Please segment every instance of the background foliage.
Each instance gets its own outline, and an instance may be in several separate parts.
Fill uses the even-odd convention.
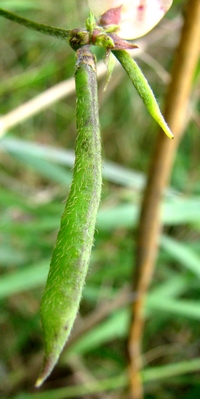
[[[1,186],[0,297],[1,314],[0,319],[0,389],[2,398],[43,398],[46,391],[49,399],[56,398],[78,397],[85,393],[87,398],[123,398],[127,384],[126,369],[127,365],[126,342],[128,333],[130,297],[128,287],[133,272],[135,235],[142,191],[158,127],[147,113],[124,72],[117,67],[105,93],[103,90],[105,78],[99,80],[100,115],[104,164],[104,180],[103,193],[90,269],[85,288],[79,316],[74,329],[71,343],[61,357],[59,364],[39,395],[33,387],[41,362],[43,345],[39,314],[39,305],[63,206],[70,183],[76,133],[75,110],[76,99],[73,93],[9,129],[0,141],[1,163]],[[153,283],[147,301],[144,349],[146,399],[173,399],[178,395],[185,399],[198,398],[200,393],[199,380],[195,372],[200,367],[199,354],[200,284],[200,215],[199,198],[200,194],[199,135],[199,79],[200,67],[194,79],[186,131],[178,151],[170,186],[167,190],[163,203],[162,219],[164,224],[164,231],[160,241],[160,251]],[[1,74],[0,97],[0,114],[5,115],[27,101],[73,75],[75,56],[68,44],[29,30],[0,18],[0,70]],[[137,54],[137,59],[162,106],[174,50],[178,40],[184,1],[178,0],[174,5],[163,22],[147,36],[137,41],[144,52]],[[67,28],[82,27],[88,11],[86,2],[63,0],[58,4],[51,0],[5,0],[0,0],[0,6],[42,23]],[[102,57],[102,51],[96,50],[98,58]],[[61,391],[54,391],[59,387],[66,387]],[[108,394],[104,392],[108,388],[112,391]]]

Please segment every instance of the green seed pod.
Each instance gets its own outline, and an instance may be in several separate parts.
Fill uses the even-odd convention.
[[[112,51],[123,67],[127,73],[130,79],[149,112],[152,116],[157,122],[169,138],[174,138],[173,134],[169,128],[162,115],[152,90],[149,85],[147,80],[140,69],[137,64],[127,52],[123,50],[119,50],[115,51]]]
[[[77,137],[75,155],[75,163],[72,183],[62,218],[61,223],[52,257],[49,274],[41,304],[41,316],[45,345],[45,352],[44,365],[40,375],[36,382],[38,388],[48,376],[55,365],[71,331],[79,306],[90,257],[94,234],[96,218],[100,200],[102,179],[101,148],[98,109],[97,84],[95,60],[89,48],[85,46],[78,50],[75,77],[76,82],[77,104],[76,112],[77,122]]]

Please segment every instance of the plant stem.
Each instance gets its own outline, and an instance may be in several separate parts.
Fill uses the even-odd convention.
[[[40,24],[36,22],[32,21],[9,12],[0,8],[0,16],[2,16],[19,24],[25,26],[30,29],[58,38],[64,39],[65,40],[69,37],[70,33],[70,30],[63,29],[55,27],[50,26],[45,24]]]

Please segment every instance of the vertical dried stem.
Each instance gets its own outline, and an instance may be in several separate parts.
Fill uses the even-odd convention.
[[[144,325],[143,311],[145,299],[151,280],[154,269],[158,248],[158,241],[161,228],[160,213],[160,204],[164,190],[168,182],[170,175],[177,147],[182,136],[186,121],[188,102],[191,89],[193,76],[197,63],[199,54],[200,34],[200,0],[188,0],[186,7],[185,20],[181,35],[180,42],[176,51],[174,64],[172,70],[171,82],[168,90],[164,115],[166,120],[175,136],[175,140],[171,141],[163,134],[159,133],[149,172],[147,184],[144,194],[140,218],[138,235],[136,261],[136,269],[134,285],[134,289],[138,294],[138,298],[133,305],[133,320],[130,330],[129,343],[130,365],[130,378],[132,399],[143,399],[143,390],[140,376],[141,360],[141,347]]]

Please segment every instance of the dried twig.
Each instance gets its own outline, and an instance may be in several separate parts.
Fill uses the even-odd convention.
[[[141,346],[144,324],[143,312],[145,299],[151,280],[158,249],[159,234],[161,229],[160,212],[160,204],[164,190],[168,182],[177,148],[186,124],[188,102],[191,89],[193,76],[197,63],[199,54],[200,32],[200,0],[188,0],[185,12],[185,19],[180,40],[175,56],[171,80],[168,91],[164,115],[175,137],[174,141],[169,140],[164,134],[159,134],[157,140],[156,147],[152,159],[146,188],[144,194],[140,218],[138,236],[136,260],[136,270],[134,282],[134,290],[137,291],[137,299],[133,304],[133,320],[130,331],[129,345],[130,363],[130,378],[132,397],[135,399],[142,399],[143,395],[142,383],[140,378],[141,358]]]

